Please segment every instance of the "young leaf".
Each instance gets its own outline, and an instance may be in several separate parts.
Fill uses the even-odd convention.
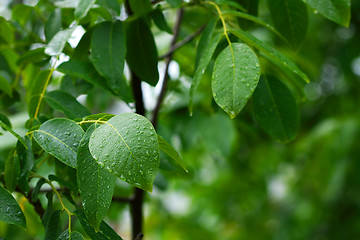
[[[50,215],[49,218],[45,227],[45,240],[56,240],[58,237],[60,233],[61,229],[61,211],[59,210],[55,210],[57,211],[53,211]]]
[[[79,220],[83,228],[92,240],[105,240],[109,239],[114,240],[122,240],[122,239],[106,222],[102,221],[100,224],[100,229],[99,231],[95,231],[95,229],[90,225],[89,221],[86,217],[84,212],[79,209],[74,212]]]
[[[91,226],[97,231],[99,231],[100,223],[106,215],[111,203],[115,185],[116,177],[106,170],[100,167],[92,156],[89,150],[89,142],[91,135],[95,129],[95,123],[86,132],[80,143],[77,154],[77,177],[83,208]]]
[[[255,89],[257,85],[260,75],[260,67],[258,58],[251,48],[244,44],[238,43],[233,43],[222,51],[218,56],[215,63],[212,80],[212,88],[214,100],[231,118],[235,118],[237,115],[245,105]]]
[[[126,95],[130,91],[129,87],[123,77],[123,72],[125,60],[126,52],[126,43],[125,32],[123,24],[121,21],[117,21],[113,22],[103,22],[97,25],[92,35],[91,42],[91,54],[90,59],[93,64],[99,73],[107,79],[108,84],[113,91],[122,95]]]
[[[159,149],[165,153],[170,157],[180,166],[187,172],[189,171],[186,168],[185,164],[180,157],[177,151],[163,138],[159,135],[157,135],[157,137],[159,145]]]
[[[5,189],[1,186],[0,187],[0,221],[2,221],[11,224],[15,224],[20,226],[24,228],[26,228],[26,220],[24,215],[20,207],[12,195]]]
[[[276,50],[271,46],[260,40],[248,33],[241,30],[234,30],[232,29],[228,31],[232,33],[238,38],[243,41],[250,46],[252,46],[260,51],[273,63],[281,68],[285,68],[297,75],[307,83],[309,82],[309,80],[308,76],[299,69],[294,62],[293,62],[284,55],[278,51]]]
[[[203,53],[201,55],[202,55],[199,59],[199,63],[196,69],[190,89],[190,90],[189,111],[192,116],[193,108],[193,99],[195,91],[198,86],[209,63],[212,57],[219,42],[223,35],[219,34],[212,38],[210,42],[207,43],[207,41],[202,41],[204,44],[202,48],[204,49]],[[200,46],[199,48],[198,52],[200,50]]]
[[[11,151],[5,163],[4,177],[6,188],[11,192],[13,192],[15,189],[17,185],[19,179],[20,173],[20,165],[19,158],[16,152],[16,150],[12,150],[14,151]]]
[[[126,31],[127,43],[127,53],[126,60],[130,67],[139,78],[153,86],[155,86],[159,79],[158,66],[157,68],[158,60],[158,55],[155,43],[154,38],[150,29],[145,21],[141,18],[130,22],[128,26]]]
[[[67,93],[62,91],[56,90],[55,91],[49,92],[45,95],[45,99],[50,106],[55,110],[57,110],[63,112],[67,117],[71,119],[80,118],[90,115],[90,113],[88,109],[87,109],[77,101],[74,97]]]
[[[301,46],[305,38],[307,30],[308,22],[308,18],[307,9],[305,3],[300,0],[272,0],[267,2],[269,7],[271,17],[274,23],[275,27],[287,40],[290,45],[294,50],[298,50]]]
[[[47,42],[49,42],[56,34],[58,32],[61,30],[62,17],[61,13],[61,9],[57,8],[50,14],[48,21],[46,22],[44,31]]]
[[[350,9],[351,1],[352,0],[304,0],[304,3],[305,2],[325,17],[335,22],[344,26],[349,26],[351,15]]]
[[[254,93],[253,100],[253,108],[256,119],[260,126],[269,134],[276,139],[283,142],[289,142],[295,138],[299,127],[299,114],[296,102],[290,90],[279,80],[270,76],[263,76],[260,81],[259,84]]]
[[[83,18],[87,15],[88,12],[94,4],[95,2],[95,0],[80,0],[78,5],[75,9],[74,15],[76,20],[79,20]]]
[[[71,167],[76,168],[76,157],[78,145],[84,133],[81,127],[77,125],[74,121],[67,119],[52,119],[42,124],[40,128],[34,132],[34,138],[39,145],[46,151],[67,165]]]
[[[152,191],[152,185],[159,168],[159,147],[155,130],[149,120],[144,117],[134,113],[123,113],[112,118],[94,131],[90,140],[89,146],[91,154],[100,166],[104,167],[122,180],[130,184],[150,192]]]
[[[78,231],[71,232],[71,236],[70,238],[69,230],[67,230],[63,232],[56,240],[83,240],[84,238],[81,233],[77,232]]]
[[[57,56],[61,53],[64,48],[67,41],[68,41],[72,34],[75,28],[76,27],[70,27],[72,28],[65,29],[60,31],[56,33],[52,39],[50,41],[48,45],[45,49],[45,53],[49,55],[50,56]]]

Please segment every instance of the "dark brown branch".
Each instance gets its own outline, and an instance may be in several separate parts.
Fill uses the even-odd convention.
[[[117,202],[127,203],[131,203],[132,202],[134,198],[132,196],[131,198],[125,197],[113,196],[112,201]]]
[[[206,25],[203,25],[196,31],[185,38],[181,41],[175,44],[171,47],[170,48],[168,52],[160,56],[159,59],[160,60],[164,59],[168,57],[172,54],[177,50],[183,46],[190,42],[196,37],[201,34],[204,29],[205,29]]]
[[[159,111],[167,90],[167,83],[169,79],[169,75],[168,72],[170,63],[173,55],[173,51],[172,50],[166,58],[166,65],[164,77],[162,87],[155,108],[153,112],[152,121],[154,128],[156,128],[157,124]],[[170,49],[174,49],[173,48],[176,44],[176,43],[180,30],[181,21],[183,16],[183,12],[184,12],[183,8],[180,8],[178,12],[177,19],[174,28],[174,34],[171,42]]]
[[[142,235],[143,215],[143,205],[144,191],[138,188],[134,188],[134,195],[130,202],[129,200],[130,205],[132,221],[132,239],[136,239],[138,235]],[[131,69],[131,84],[133,92],[134,99],[135,101],[136,113],[145,116],[145,109],[143,99],[143,95],[141,85],[141,80]],[[128,0],[125,1],[125,7],[127,13],[130,17],[133,13],[130,7]]]

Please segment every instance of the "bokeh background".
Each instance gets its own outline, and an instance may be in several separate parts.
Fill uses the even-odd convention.
[[[295,81],[293,91],[297,98],[301,113],[300,129],[296,140],[288,144],[276,142],[259,127],[253,117],[251,99],[237,119],[231,120],[212,100],[210,83],[211,73],[207,71],[196,94],[194,114],[191,118],[188,112],[189,85],[194,71],[197,39],[176,51],[170,70],[170,90],[159,118],[159,134],[165,137],[180,153],[188,168],[189,174],[175,167],[166,156],[162,156],[161,169],[155,182],[154,193],[146,195],[145,212],[145,239],[152,240],[162,239],[181,240],[206,239],[223,240],[259,239],[290,240],[360,239],[360,45],[360,1],[352,0],[352,20],[348,28],[340,26],[309,10],[310,21],[306,40],[300,52],[291,52],[277,39],[262,27],[253,26],[251,32],[258,37],[275,45],[297,63],[310,77],[311,83],[303,85]],[[43,239],[44,233],[41,221],[32,208],[21,196],[16,196],[24,209],[29,227],[28,233],[15,226],[0,223],[0,238],[12,240],[25,239]],[[88,94],[77,97],[94,113],[103,112],[117,113],[132,110],[125,104],[106,93],[93,89]],[[113,202],[106,220],[125,240],[130,238],[130,217],[127,203]],[[180,37],[185,37],[209,20],[208,12],[200,8],[186,9]],[[6,99],[1,98],[2,112],[10,114],[14,129],[20,133],[25,133],[26,110],[21,101],[10,107],[6,105]],[[3,171],[6,154],[16,140],[6,133],[0,139],[0,170]],[[11,15],[11,8],[19,2],[0,0],[0,15],[18,22],[18,16]],[[171,36],[154,28],[160,54],[167,51]],[[150,111],[153,107],[159,89],[144,85],[146,107]],[[115,196],[131,196],[132,188],[119,181],[115,191]],[[51,158],[39,168],[45,176],[53,171],[57,161]],[[266,4],[260,1],[259,17],[271,23]],[[54,89],[62,87],[62,79],[60,74],[51,85]],[[81,29],[73,37],[75,46],[81,35]],[[165,14],[172,22],[175,13],[170,10]],[[38,31],[34,22],[32,26],[26,26],[31,31]],[[163,75],[164,63],[159,62],[159,71]],[[266,66],[283,78],[271,64]],[[28,17],[37,20],[36,13]],[[46,198],[42,195],[42,201],[46,204]],[[31,5],[33,1],[22,1]]]

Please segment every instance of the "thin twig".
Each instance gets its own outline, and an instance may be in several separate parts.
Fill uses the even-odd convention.
[[[204,29],[205,29],[206,25],[202,25],[198,30],[184,38],[183,40],[175,44],[171,47],[170,48],[168,52],[160,56],[159,59],[160,60],[164,59],[170,56],[170,54],[172,54],[177,50],[191,41],[196,37],[201,34]]]
[[[169,79],[169,77],[168,72],[170,63],[172,59],[173,52],[174,51],[170,52],[166,59],[166,65],[164,77],[162,87],[155,108],[153,112],[152,121],[151,121],[154,127],[155,129],[157,125],[158,116],[161,105],[166,93],[167,87],[167,83]],[[171,49],[175,46],[180,30],[181,21],[183,16],[184,10],[183,8],[180,8],[177,15],[177,19],[174,28],[174,34],[171,42],[170,49]]]

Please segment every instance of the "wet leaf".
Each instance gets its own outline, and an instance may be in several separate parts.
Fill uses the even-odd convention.
[[[5,223],[15,224],[20,226],[24,228],[26,228],[26,220],[24,215],[20,207],[12,195],[5,189],[1,186],[0,187],[0,203],[1,201],[0,208],[0,221],[7,222]]]
[[[84,133],[81,127],[77,125],[74,121],[67,119],[52,119],[42,124],[40,128],[34,132],[34,138],[39,145],[46,151],[67,165],[71,167],[76,168],[76,157],[77,153],[78,145]]]
[[[95,124],[93,124],[87,131],[80,143],[77,155],[77,177],[83,209],[91,226],[97,231],[99,230],[100,224],[106,215],[111,203],[115,185],[116,178],[108,171],[100,167],[99,165],[91,155],[89,148],[89,141],[91,135],[95,129]]]
[[[152,191],[152,185],[159,168],[159,147],[157,139],[157,135],[151,123],[144,117],[134,113],[123,113],[112,118],[94,131],[90,140],[89,146],[91,154],[98,163],[100,165],[124,181],[130,184],[150,192]]]
[[[218,56],[215,63],[212,80],[212,88],[214,100],[231,118],[235,118],[245,105],[255,89],[257,85],[260,75],[260,67],[258,58],[251,48],[244,44],[238,43],[233,43],[222,51]]]

